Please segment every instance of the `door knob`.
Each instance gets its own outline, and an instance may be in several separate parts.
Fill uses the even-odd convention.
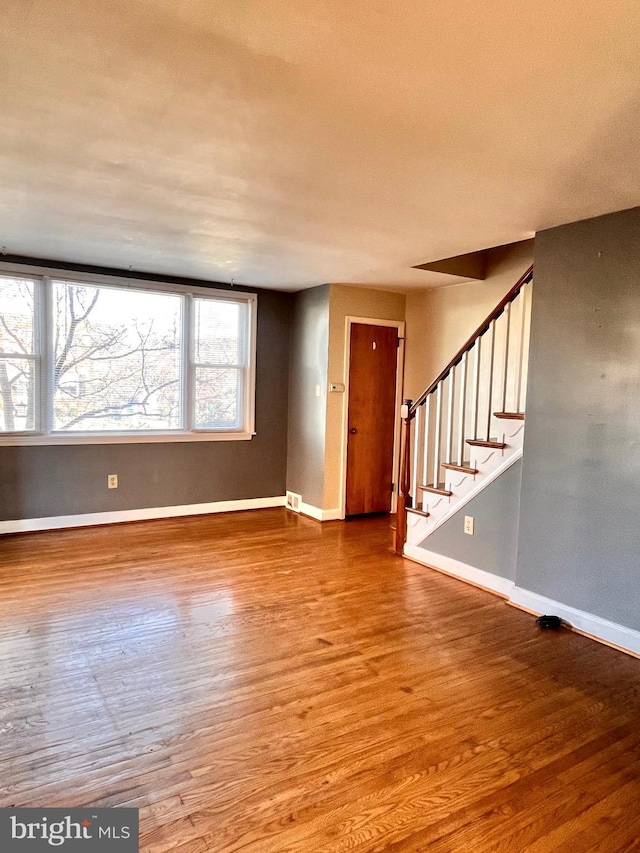
[[[357,433],[357,429],[355,428],[350,428],[349,432],[351,433],[349,434],[355,434]]]

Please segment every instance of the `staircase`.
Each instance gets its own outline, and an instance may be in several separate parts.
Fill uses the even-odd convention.
[[[527,270],[445,368],[415,401],[406,400],[403,409],[403,446],[395,548],[400,555],[404,552],[404,545],[419,545],[452,515],[522,456],[532,280],[533,266]]]

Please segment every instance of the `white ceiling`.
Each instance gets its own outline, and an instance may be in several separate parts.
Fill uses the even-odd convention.
[[[2,104],[0,110],[0,243],[10,253],[290,289],[334,281],[408,288],[450,282],[450,277],[410,269],[412,265],[530,237],[536,230],[640,204],[640,5],[637,0],[561,2],[555,0],[145,0],[4,0],[0,7]]]

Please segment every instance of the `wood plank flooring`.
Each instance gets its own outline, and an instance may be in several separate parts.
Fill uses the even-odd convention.
[[[0,540],[0,806],[133,806],[140,809],[142,850],[146,853],[277,853],[531,851],[640,851],[640,662],[573,633],[541,633],[530,616],[508,607],[496,597],[394,556],[388,519],[375,518],[323,524],[279,509],[9,537]]]

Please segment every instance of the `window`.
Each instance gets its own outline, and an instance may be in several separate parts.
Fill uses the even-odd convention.
[[[12,278],[4,280],[0,289],[0,421],[5,432],[31,431],[37,428],[37,397],[40,360],[38,352],[36,322],[36,284],[28,279]]]
[[[0,443],[69,443],[73,441],[143,440],[249,438],[253,432],[255,296],[195,288],[189,291],[161,285],[117,284],[45,276],[21,277],[0,275]]]
[[[194,299],[195,312],[195,396],[196,404],[195,423],[198,428],[235,429],[241,415],[237,402],[243,398],[243,359],[244,341],[246,337],[245,313],[239,304],[199,298]]]

